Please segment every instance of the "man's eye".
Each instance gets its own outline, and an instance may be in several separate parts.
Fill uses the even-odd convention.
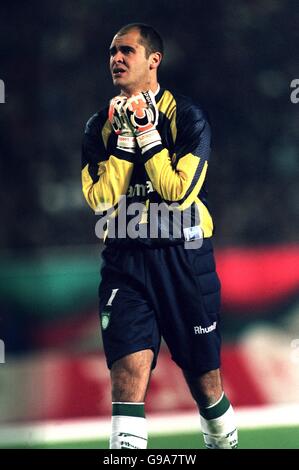
[[[128,47],[123,47],[119,49],[120,52],[126,55],[128,55],[132,53],[133,51],[134,53],[133,49],[132,49]],[[117,49],[113,48],[109,51],[110,57],[112,57],[117,54]]]

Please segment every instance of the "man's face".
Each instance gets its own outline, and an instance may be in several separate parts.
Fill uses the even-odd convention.
[[[145,47],[139,43],[140,34],[138,30],[130,30],[127,34],[119,36],[117,35],[114,37],[110,47],[110,69],[114,85],[120,87],[125,93],[129,95],[140,91],[144,91],[148,89],[150,84],[150,56],[146,59],[146,54]]]

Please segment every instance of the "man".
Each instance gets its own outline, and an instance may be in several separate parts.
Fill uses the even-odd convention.
[[[173,359],[182,370],[193,397],[199,407],[201,423],[205,443],[208,448],[236,448],[237,434],[232,406],[223,392],[220,371],[220,335],[218,327],[220,302],[220,284],[216,273],[211,240],[213,225],[206,199],[205,179],[210,151],[210,127],[204,112],[188,98],[176,95],[160,87],[157,80],[157,72],[163,56],[163,43],[157,32],[148,25],[136,23],[125,26],[114,36],[110,48],[110,69],[114,85],[120,89],[120,94],[110,101],[110,106],[94,115],[87,123],[83,143],[83,165],[82,174],[83,192],[88,203],[96,212],[101,214],[106,233],[100,290],[100,313],[104,347],[108,366],[111,371],[112,397],[112,428],[110,448],[147,448],[147,435],[144,404],[151,371],[155,367],[162,334],[170,350]]]

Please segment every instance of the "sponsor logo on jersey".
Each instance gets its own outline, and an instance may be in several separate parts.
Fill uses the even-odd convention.
[[[127,196],[128,197],[130,198],[136,196],[143,196],[143,197],[150,193],[154,191],[154,189],[151,181],[146,181],[146,184],[140,184],[130,185],[128,189]]]

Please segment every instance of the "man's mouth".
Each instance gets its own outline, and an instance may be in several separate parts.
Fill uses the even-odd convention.
[[[113,76],[117,76],[118,77],[122,76],[122,74],[126,72],[125,68],[121,67],[115,67],[113,70]]]

